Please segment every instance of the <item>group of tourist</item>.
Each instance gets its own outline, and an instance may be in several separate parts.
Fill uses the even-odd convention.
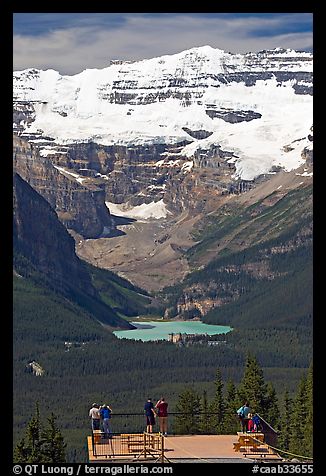
[[[244,432],[255,432],[259,431],[261,422],[260,423],[260,419],[258,415],[254,413],[252,413],[248,402],[245,402],[243,406],[240,407],[237,411],[238,416],[241,423],[243,433]]]
[[[167,436],[168,416],[168,403],[166,402],[164,397],[161,397],[154,406],[151,398],[148,398],[144,406],[144,412],[146,419],[146,430],[149,434],[153,432],[153,427],[156,422],[156,416],[159,420],[159,431],[163,436]],[[89,412],[89,415],[91,419],[92,430],[101,430],[101,425],[104,437],[111,438],[112,436],[111,421],[112,410],[108,404],[99,405],[94,402]],[[254,413],[252,413],[248,402],[246,402],[237,410],[237,414],[241,423],[243,433],[244,432],[257,432],[260,428],[260,419],[258,415]]]
[[[162,435],[167,436],[167,424],[168,414],[167,412],[168,404],[162,396],[155,405],[155,407],[150,397],[144,405],[144,411],[146,419],[146,431],[152,434],[156,420],[158,416],[160,432]],[[94,402],[89,412],[89,416],[91,419],[91,425],[93,431],[102,429],[104,437],[111,438],[112,436],[111,421],[112,410],[108,404],[99,405]]]

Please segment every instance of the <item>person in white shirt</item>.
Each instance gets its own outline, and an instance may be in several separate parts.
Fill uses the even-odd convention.
[[[99,430],[100,428],[100,416],[99,405],[95,403],[93,403],[92,407],[89,412],[89,417],[91,417],[91,420],[92,430]]]

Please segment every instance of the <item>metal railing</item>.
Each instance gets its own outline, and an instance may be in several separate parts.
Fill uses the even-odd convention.
[[[168,434],[216,434],[214,427],[214,418],[219,414],[212,412],[169,412],[168,417]],[[133,413],[112,413],[110,424],[113,432],[117,434],[130,433],[142,433],[147,430],[146,418],[144,413],[137,412]],[[275,445],[277,444],[278,431],[273,428],[264,418],[257,414],[260,419],[259,431],[265,433],[265,440],[268,444]],[[241,424],[238,419],[237,415],[234,415],[234,433],[241,430]],[[160,432],[159,417],[157,417],[153,428],[153,432]]]
[[[168,434],[215,434],[214,430],[211,428],[214,418],[217,413],[211,412],[169,412],[168,417]],[[112,413],[110,423],[113,432],[117,434],[126,433],[142,433],[147,430],[146,416],[142,413]],[[160,424],[159,417],[156,417],[153,427],[153,432],[160,432]],[[234,415],[235,427],[237,423],[237,415]]]
[[[277,446],[278,440],[278,431],[273,428],[263,417],[258,414],[257,414],[260,419],[260,429],[262,433],[264,433],[265,437],[265,441],[268,445]]]
[[[164,462],[164,459],[167,459],[164,454],[164,436],[158,433],[124,433],[120,434],[114,433],[109,436],[100,430],[94,430],[92,433],[92,453],[94,458],[101,460],[131,459],[135,460],[143,458],[146,459],[150,458],[156,461]]]

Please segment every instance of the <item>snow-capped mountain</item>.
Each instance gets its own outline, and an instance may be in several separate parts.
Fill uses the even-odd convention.
[[[233,54],[206,46],[178,53],[135,62],[114,61],[104,69],[88,69],[73,76],[61,76],[58,71],[30,69],[14,73],[14,128],[15,132],[40,146],[42,156],[51,154],[56,145],[89,142],[106,145],[184,144],[179,156],[190,159],[203,150],[208,150],[213,146],[229,153],[229,162],[235,166],[235,177],[250,180],[279,166],[289,171],[303,165],[302,151],[312,149],[311,135],[313,106],[312,99],[312,53],[280,49],[243,54]]]

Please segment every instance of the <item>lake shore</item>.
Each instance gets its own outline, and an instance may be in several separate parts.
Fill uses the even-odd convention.
[[[199,320],[192,320],[188,321],[180,320],[165,320],[155,321],[131,321],[130,323],[136,327],[136,329],[130,330],[122,330],[113,332],[116,337],[129,339],[146,341],[165,340],[169,340],[169,335],[181,333],[181,334],[202,335],[212,335],[223,334],[231,331],[233,329],[228,326],[206,324]]]

